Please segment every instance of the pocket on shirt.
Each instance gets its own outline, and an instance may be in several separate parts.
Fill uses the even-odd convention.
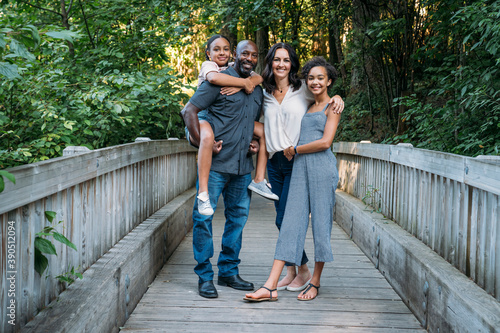
[[[259,98],[256,96],[253,97],[254,102],[258,105],[258,110],[260,111],[262,104],[262,98]]]
[[[226,102],[228,106],[231,105],[235,105],[233,104],[238,103],[243,99],[241,98],[245,98],[244,97],[240,95],[242,94],[237,93],[232,95],[227,95],[225,96]]]

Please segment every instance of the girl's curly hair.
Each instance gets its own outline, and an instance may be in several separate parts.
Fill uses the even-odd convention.
[[[328,77],[332,82],[328,87],[328,91],[331,90],[338,76],[337,70],[328,62],[321,56],[316,56],[309,60],[302,68],[301,72],[301,76],[307,83],[307,77],[311,69],[315,67],[325,67]]]

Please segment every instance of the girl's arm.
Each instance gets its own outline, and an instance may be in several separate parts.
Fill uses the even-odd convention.
[[[226,86],[221,88],[221,94],[224,95],[232,95],[240,91],[241,89],[242,88],[234,87],[230,87]],[[253,71],[250,78],[249,78],[255,85],[255,86],[259,85],[263,82],[263,78],[258,74],[257,74],[254,72]],[[246,91],[248,93],[252,93],[247,91]]]
[[[262,76],[252,71],[252,73],[250,77],[248,78],[256,85],[254,86],[260,85],[263,81],[263,80]]]
[[[342,115],[331,112],[327,112],[327,120],[325,126],[324,133],[322,138],[303,145],[299,145],[295,147],[291,146],[291,147],[285,149],[285,156],[289,155],[290,157],[295,155],[295,149],[297,152],[297,154],[301,154],[318,152],[323,151],[330,148],[332,144],[341,116]]]
[[[247,78],[240,78],[225,74],[216,72],[210,72],[206,74],[206,79],[211,83],[215,85],[226,87],[235,87],[243,89],[248,93],[251,93],[254,89],[256,85],[252,80],[252,76]]]

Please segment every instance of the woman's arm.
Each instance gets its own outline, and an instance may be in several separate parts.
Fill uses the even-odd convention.
[[[330,148],[332,144],[338,125],[340,121],[341,115],[332,112],[328,112],[324,132],[322,138],[300,146],[292,147],[286,148],[284,152],[286,157],[290,156],[290,160],[296,153],[299,154],[313,153],[316,152],[323,151]]]
[[[342,98],[338,95],[334,95],[330,100],[327,110],[331,111],[335,113],[342,113],[342,112],[344,108],[344,102]],[[302,83],[305,88],[304,98],[308,101],[308,104],[312,104],[314,101],[314,96],[308,88],[307,90],[307,85],[305,81],[303,80],[302,79]]]
[[[335,95],[335,96],[331,98],[329,104],[330,102],[329,108],[328,106],[327,111],[331,111],[338,114],[342,113],[342,112],[344,108],[344,102],[340,96],[339,95]]]

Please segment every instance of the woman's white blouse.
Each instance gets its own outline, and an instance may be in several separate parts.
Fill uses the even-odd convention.
[[[298,90],[292,92],[292,87],[290,86],[281,104],[279,104],[275,97],[264,90],[264,100],[263,105],[264,123],[266,146],[270,159],[275,152],[282,151],[290,146],[294,146],[298,143],[302,118],[307,111],[310,104],[314,102],[314,98],[308,89],[304,81]]]

